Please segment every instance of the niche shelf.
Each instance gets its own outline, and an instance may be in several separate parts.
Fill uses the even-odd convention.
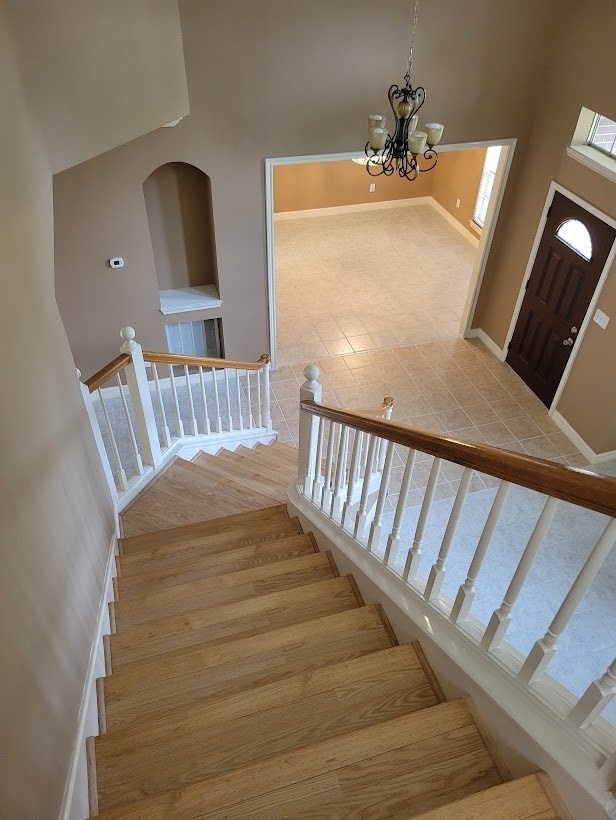
[[[170,315],[219,308],[223,307],[216,285],[211,284],[203,286],[163,290],[159,291],[160,303],[160,312],[164,315]]]

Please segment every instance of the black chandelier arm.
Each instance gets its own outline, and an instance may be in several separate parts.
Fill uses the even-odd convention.
[[[422,167],[421,170],[423,172],[432,170],[436,165],[438,161],[438,155],[436,151],[432,148],[428,146],[428,147],[423,154],[424,159],[428,161],[433,160],[431,164],[425,167]]]

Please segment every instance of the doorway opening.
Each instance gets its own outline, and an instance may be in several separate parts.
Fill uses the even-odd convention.
[[[437,168],[412,183],[396,178],[370,178],[354,154],[266,160],[266,197],[268,228],[270,339],[274,367],[298,365],[306,361],[467,336],[511,160],[515,140],[476,144],[442,147]]]

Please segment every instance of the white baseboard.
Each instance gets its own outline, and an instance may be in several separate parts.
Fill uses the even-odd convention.
[[[556,409],[551,414],[551,418],[559,428],[588,460],[590,464],[598,464],[613,460],[616,460],[616,450],[608,451],[600,453],[596,453],[567,421]]]
[[[283,221],[301,218],[306,218],[331,215],[347,214],[366,211],[381,210],[419,205],[431,204],[432,197],[428,196],[418,197],[367,203],[302,210],[274,213],[274,221]]]
[[[465,238],[472,245],[476,248],[479,246],[480,238],[465,227],[436,200],[432,197],[429,197],[430,203],[429,203],[432,207],[441,216]]]
[[[112,581],[116,574],[115,557],[117,553],[117,538],[114,533],[110,543],[107,563],[98,610],[95,632],[90,652],[90,656],[83,687],[76,733],[59,818],[63,820],[82,820],[90,815],[88,795],[88,777],[86,751],[86,738],[98,734],[98,715],[96,697],[96,679],[105,675],[103,636],[111,632],[109,620],[108,603],[114,599]]]
[[[506,357],[506,353],[504,349],[500,348],[484,330],[480,328],[473,328],[467,333],[467,338],[479,338],[490,351],[499,361],[504,361]]]

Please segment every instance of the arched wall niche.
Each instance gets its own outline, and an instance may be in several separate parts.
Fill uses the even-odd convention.
[[[171,162],[161,166],[151,173],[143,184],[143,190],[159,288],[160,291],[209,285],[215,285],[218,291],[218,277],[210,177],[193,165],[181,162]]]

